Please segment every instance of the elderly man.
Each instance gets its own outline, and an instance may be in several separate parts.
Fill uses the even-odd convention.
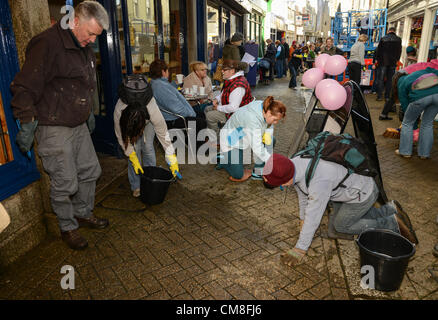
[[[92,112],[93,95],[96,89],[95,73],[96,63],[95,56],[88,44],[93,43],[103,30],[108,28],[109,22],[107,12],[98,2],[85,1],[76,6],[74,19],[70,26],[58,23],[31,39],[26,50],[26,59],[22,69],[11,84],[13,98],[11,103],[14,115],[22,124],[16,141],[21,151],[26,152],[31,148],[35,133],[38,144],[38,153],[41,158],[43,166],[50,178],[50,195],[52,208],[57,216],[62,238],[70,248],[77,250],[87,248],[88,242],[77,231],[80,226],[101,229],[108,226],[108,220],[95,217],[93,213],[96,181],[102,172],[91,140],[89,129],[93,131],[94,119]]]

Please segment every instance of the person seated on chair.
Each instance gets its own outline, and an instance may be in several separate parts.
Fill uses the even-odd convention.
[[[268,96],[264,101],[256,100],[237,110],[224,125],[220,132],[220,142],[221,152],[218,156],[218,164],[217,169],[225,169],[230,175],[229,180],[236,182],[241,182],[246,180],[251,177],[256,180],[262,180],[261,171],[264,166],[264,162],[271,156],[274,142],[273,137],[273,126],[286,116],[286,108],[282,102],[275,100],[272,96]],[[255,164],[253,172],[250,170],[244,170],[244,151],[252,151],[255,156]]]
[[[291,266],[302,260],[311,244],[315,233],[319,226],[323,215],[329,201],[333,202],[334,216],[334,227],[337,232],[356,235],[369,228],[382,229],[388,229],[400,234],[416,245],[418,240],[407,215],[397,201],[391,201],[378,208],[373,206],[379,195],[378,187],[372,177],[352,173],[342,184],[339,188],[336,188],[345,177],[348,170],[340,164],[320,159],[318,164],[314,170],[314,175],[306,188],[306,171],[309,163],[313,159],[297,157],[291,159],[279,154],[273,154],[266,163],[263,169],[263,177],[266,187],[271,188],[281,186],[285,187],[293,185],[298,195],[301,226],[300,236],[294,248],[281,256],[282,262]]]
[[[168,133],[166,123],[159,109],[153,96],[151,88],[143,74],[135,76],[127,76],[119,87],[119,99],[115,107],[114,114],[114,128],[117,139],[125,155],[129,158],[128,165],[128,177],[134,197],[140,197],[140,172],[143,173],[143,166],[156,166],[156,159],[154,147],[154,141],[155,133],[165,151],[165,156],[166,160],[170,165],[174,177],[179,170],[175,152]],[[138,89],[134,84],[139,84]]]
[[[253,97],[251,93],[250,85],[244,75],[244,71],[247,65],[248,64],[233,60],[224,60],[222,67],[222,71],[224,80],[224,85],[220,94],[213,101],[213,105],[206,108],[205,111],[208,127],[218,133],[219,131],[219,122],[222,126],[233,113],[237,111],[240,107],[244,106],[253,101]]]
[[[188,127],[188,121],[196,121],[196,137],[199,131],[206,128],[207,124],[201,113],[197,114],[193,108],[178,91],[168,80],[169,76],[169,72],[168,65],[162,60],[157,59],[151,63],[150,68],[151,83],[153,94],[158,106],[161,111],[164,118],[169,129],[183,129]]]
[[[199,93],[199,88],[204,87],[207,98],[197,101],[189,101],[189,102],[198,114],[204,115],[204,111],[205,107],[212,104],[207,100],[213,100],[213,93],[211,80],[208,76],[208,69],[206,64],[199,61],[195,61],[190,64],[190,70],[192,71],[188,76],[184,78],[183,87],[184,91],[185,90],[191,89],[195,84],[198,88],[198,95]]]

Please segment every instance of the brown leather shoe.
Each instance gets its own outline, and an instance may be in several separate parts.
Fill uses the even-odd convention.
[[[415,240],[413,243],[418,244],[419,242],[417,237],[410,219],[408,215],[403,209],[400,203],[396,200],[393,201],[393,202],[396,208],[396,216],[397,216],[401,219],[404,224],[409,230],[410,234],[411,233]]]
[[[396,214],[395,216],[399,227],[400,233],[400,234],[412,243],[416,245],[418,244],[418,242],[415,232],[411,232],[409,229],[399,216]]]
[[[93,215],[89,216],[91,217],[85,218],[75,217],[78,222],[80,227],[86,227],[96,229],[102,229],[106,228],[109,224],[109,222],[107,219],[99,218]]]
[[[76,228],[75,230],[67,231],[61,231],[61,237],[64,242],[72,249],[75,250],[81,250],[85,249],[88,245],[88,243],[86,239],[81,236],[77,230]]]

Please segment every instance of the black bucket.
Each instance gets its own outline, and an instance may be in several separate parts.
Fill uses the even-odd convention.
[[[375,283],[375,289],[382,291],[394,291],[399,289],[405,273],[409,260],[415,253],[415,245],[399,234],[388,230],[380,230],[370,229],[362,232],[356,241],[359,247],[361,268],[368,265],[374,267]]]
[[[140,196],[141,201],[146,204],[151,205],[159,204],[163,202],[167,193],[170,183],[174,181],[174,177],[170,171],[161,167],[151,166],[143,167],[144,173],[141,177]]]

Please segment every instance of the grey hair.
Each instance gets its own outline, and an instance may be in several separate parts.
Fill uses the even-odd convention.
[[[105,30],[108,30],[109,26],[109,18],[107,12],[103,6],[99,3],[95,1],[88,0],[78,4],[75,10],[76,16],[80,17],[88,21],[94,18],[99,25]]]

